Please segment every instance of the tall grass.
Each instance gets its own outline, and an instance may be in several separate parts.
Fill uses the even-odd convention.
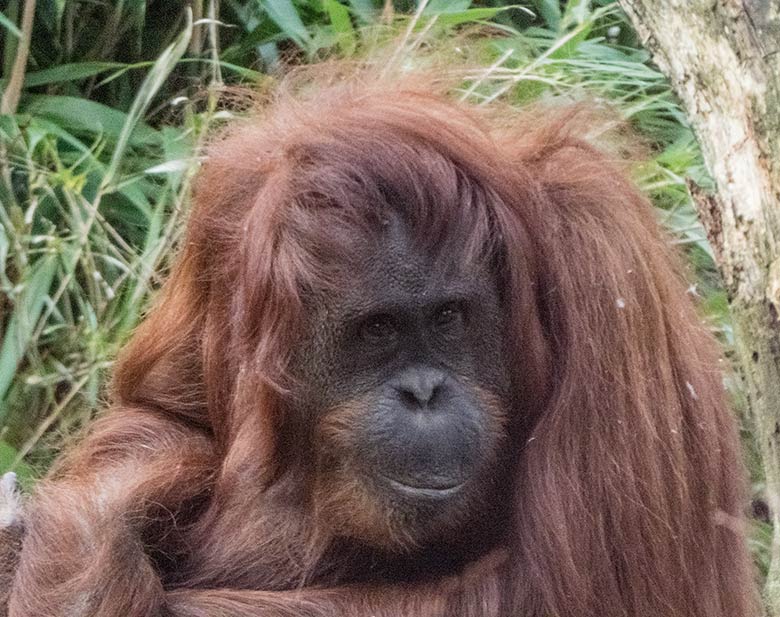
[[[219,102],[223,83],[262,84],[284,65],[331,57],[358,57],[378,41],[397,41],[397,51],[413,64],[421,49],[448,49],[450,63],[473,66],[456,95],[483,106],[499,101],[519,105],[556,96],[602,100],[617,108],[651,147],[653,156],[637,169],[637,179],[657,204],[659,217],[689,257],[697,275],[689,292],[701,297],[704,312],[727,346],[731,339],[727,309],[702,228],[697,221],[686,182],[710,187],[696,142],[663,76],[652,66],[613,0],[537,0],[516,5],[498,0],[432,0],[428,2],[364,0],[197,0],[187,3],[131,1],[9,0],[0,16],[3,100],[11,106],[0,118],[0,470],[14,469],[29,479],[45,470],[57,448],[102,407],[113,357],[138,322],[165,269],[186,217],[189,189],[204,135],[231,112]],[[35,20],[25,26],[24,9],[35,4]]]

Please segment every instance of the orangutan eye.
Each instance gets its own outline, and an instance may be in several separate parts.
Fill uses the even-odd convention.
[[[434,318],[434,324],[436,328],[443,329],[451,329],[465,324],[465,310],[461,303],[453,302],[449,302],[438,308]]]
[[[397,337],[398,331],[396,324],[392,316],[385,314],[378,314],[370,317],[363,322],[360,327],[360,337],[367,342],[377,344],[386,344],[393,341]]]

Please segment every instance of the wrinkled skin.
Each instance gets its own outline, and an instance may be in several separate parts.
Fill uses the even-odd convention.
[[[344,265],[353,264],[352,286],[337,293],[311,292],[308,332],[292,363],[301,388],[297,393],[303,423],[312,427],[315,475],[331,492],[358,479],[359,488],[377,507],[377,513],[403,519],[404,535],[414,544],[448,535],[470,521],[468,516],[479,510],[471,505],[491,502],[496,484],[508,484],[496,466],[509,431],[509,378],[502,341],[502,309],[495,276],[484,263],[466,265],[426,254],[412,244],[402,223],[397,221],[384,230],[377,245],[357,248]],[[370,529],[335,529],[371,543]]]

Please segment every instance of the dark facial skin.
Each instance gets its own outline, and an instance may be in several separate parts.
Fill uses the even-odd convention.
[[[440,532],[466,523],[473,504],[482,504],[500,480],[495,470],[507,429],[509,380],[502,343],[503,320],[494,276],[485,265],[461,266],[456,259],[437,259],[414,248],[403,225],[396,222],[382,231],[379,242],[364,248],[355,257],[350,284],[337,292],[312,295],[307,343],[293,359],[301,385],[299,400],[309,425],[327,428],[312,437],[318,475],[328,477],[336,488],[358,477],[361,493],[376,505],[376,512],[402,521],[404,532],[422,540],[432,531]]]

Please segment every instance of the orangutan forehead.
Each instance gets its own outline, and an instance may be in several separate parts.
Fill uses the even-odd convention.
[[[418,219],[410,208],[399,209],[391,205],[386,211],[374,233],[357,244],[356,251],[367,261],[375,260],[400,276],[413,272],[425,272],[428,278],[439,276],[450,280],[469,275],[475,271],[475,267],[484,262],[490,248],[488,238],[474,237],[479,233],[456,220],[463,214],[453,207],[449,217],[442,216],[441,226],[436,235]]]
[[[385,209],[384,215],[357,222],[341,222],[344,226],[339,228],[338,223],[323,226],[321,233],[329,234],[338,244],[319,265],[321,271],[331,271],[341,283],[338,287],[344,291],[374,288],[378,295],[395,291],[412,294],[460,295],[474,288],[494,285],[495,280],[492,266],[495,262],[490,243],[481,238],[475,238],[457,225],[445,226],[435,238],[419,226],[418,222],[390,207]]]
[[[386,228],[385,232],[372,247],[365,244],[358,249],[350,269],[352,274],[346,293],[350,296],[350,291],[363,290],[354,299],[359,303],[367,290],[373,291],[375,297],[390,297],[397,293],[400,297],[417,296],[422,302],[427,297],[456,299],[474,294],[477,290],[492,286],[494,281],[486,260],[471,260],[464,257],[462,246],[459,252],[452,246],[426,246],[406,226],[396,222]]]
[[[394,140],[383,133],[361,133],[353,140],[315,140],[297,148],[292,197],[313,220],[307,225],[316,237],[324,231],[343,240],[342,249],[351,249],[352,240],[374,244],[402,236],[415,242],[419,251],[431,255],[442,252],[472,258],[474,253],[482,253],[491,241],[491,201],[496,200],[484,178],[465,161],[459,159],[442,144],[432,143],[421,144],[408,136],[396,135]]]

